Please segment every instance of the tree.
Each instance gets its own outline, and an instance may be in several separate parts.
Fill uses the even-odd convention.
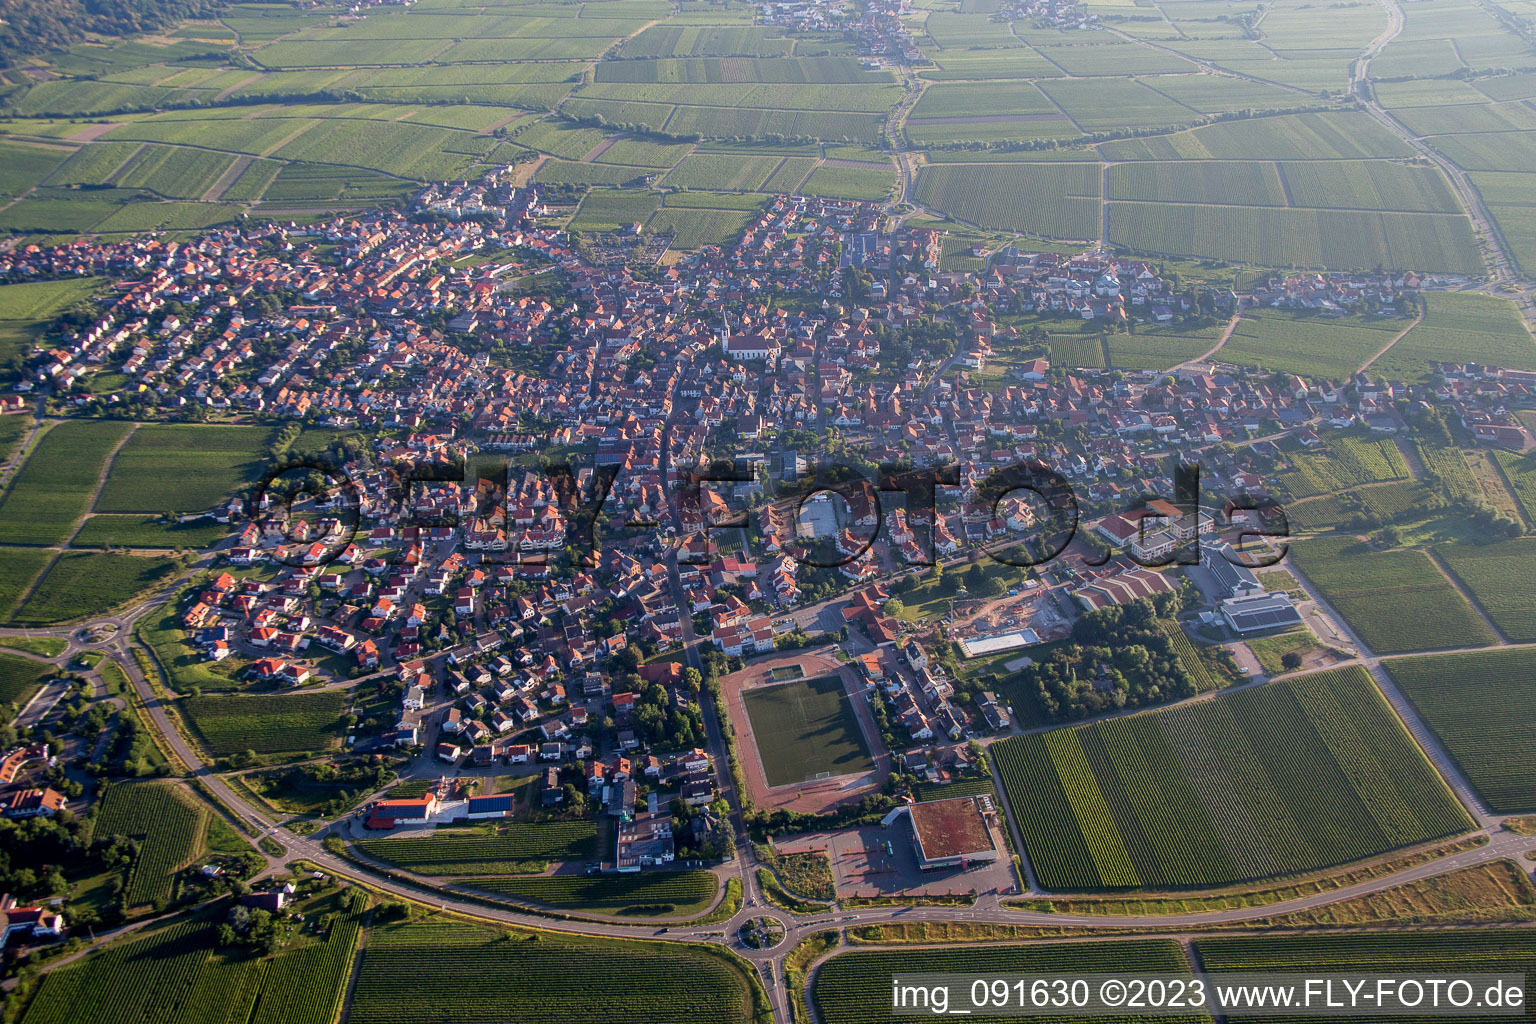
[[[1294,651],[1290,651],[1283,654],[1281,658],[1281,665],[1284,670],[1289,671],[1294,671],[1300,668],[1302,664],[1302,658],[1299,652]]]

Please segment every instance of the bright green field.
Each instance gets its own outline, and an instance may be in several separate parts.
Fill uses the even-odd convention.
[[[56,424],[48,430],[12,481],[0,505],[0,543],[55,545],[67,539],[77,518],[87,512],[106,461],[115,446],[131,430],[131,424],[115,421],[71,420]]]
[[[516,1020],[530,1024],[604,1024],[616,1020],[642,1020],[659,1024],[741,1024],[749,1018],[750,997],[736,963],[701,945],[584,938],[569,934],[524,932],[451,921],[395,923],[372,929],[361,962],[350,1020],[355,1024],[398,1024],[429,1019],[436,1024],[482,1024],[487,1003],[516,1004]],[[420,972],[419,964],[434,962],[432,971]]]
[[[1398,333],[1411,325],[1411,320],[1355,316],[1333,319],[1302,311],[1264,309],[1247,312],[1220,352],[1219,359],[1237,365],[1339,381],[1353,374]]]
[[[449,833],[364,840],[357,845],[368,855],[419,873],[437,875],[461,875],[492,874],[499,871],[525,872],[527,862],[557,860],[583,861],[592,859],[598,853],[596,827],[589,821],[556,822],[506,825],[507,835]]]
[[[336,745],[340,716],[350,699],[347,691],[330,690],[309,693],[186,697],[177,706],[214,756],[225,756],[249,750],[259,754],[321,751]]]
[[[1494,811],[1501,813],[1536,811],[1536,766],[1529,757],[1529,738],[1536,725],[1536,705],[1530,698],[1531,681],[1536,670],[1536,653],[1528,649],[1513,649],[1394,659],[1384,662],[1387,669],[1466,774],[1477,791]]]
[[[1425,553],[1413,550],[1374,551],[1352,538],[1323,538],[1289,545],[1296,566],[1321,590],[1324,598],[1345,617],[1351,629],[1376,653],[1388,653],[1490,644],[1497,639]]]
[[[825,772],[834,776],[864,773],[874,768],[849,699],[839,676],[834,675],[747,690],[743,698],[769,787],[801,782]]]
[[[1006,740],[991,749],[1035,873],[1045,888],[1059,890],[1203,887],[1287,875],[1339,864],[1464,831],[1471,822],[1362,669],[1354,667],[1295,678],[1157,712]]]
[[[120,512],[203,511],[213,507],[239,487],[259,479],[266,467],[264,452],[273,432],[267,427],[149,424],[140,428],[118,454],[94,507],[96,512]]]
[[[12,616],[14,623],[26,625],[40,625],[71,620],[103,613],[168,582],[177,571],[178,563],[170,558],[111,553],[71,551],[63,553],[37,585],[32,594]]]

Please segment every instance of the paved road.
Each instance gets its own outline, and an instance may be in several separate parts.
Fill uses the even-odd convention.
[[[782,956],[802,938],[822,929],[886,922],[951,922],[1060,925],[1118,929],[1177,928],[1197,929],[1218,924],[1226,925],[1317,907],[1501,858],[1519,859],[1536,847],[1536,840],[1501,830],[1498,817],[1483,808],[1458,770],[1395,690],[1373,654],[1362,657],[1413,732],[1491,839],[1487,845],[1452,857],[1433,860],[1352,886],[1268,906],[1202,913],[1108,917],[1005,909],[998,896],[983,897],[973,908],[860,908],[799,918],[768,907],[755,881],[755,863],[745,832],[740,804],[729,777],[720,727],[707,701],[705,711],[722,792],[731,803],[739,847],[734,869],[742,880],[745,905],[730,921],[713,925],[672,925],[662,934],[655,923],[637,925],[595,920],[559,920],[532,913],[493,908],[471,900],[430,891],[433,881],[404,873],[405,882],[379,876],[325,850],[321,842],[335,825],[307,837],[291,835],[213,772],[201,753],[179,733],[157,690],[131,655],[131,621],[161,605],[167,594],[142,603],[134,612],[112,618],[119,632],[103,644],[92,645],[118,657],[143,704],[148,722],[167,746],[229,811],[241,817],[258,837],[271,837],[287,849],[281,856],[266,855],[269,871],[279,870],[288,860],[307,859],[327,871],[400,897],[438,905],[445,910],[505,924],[617,938],[653,937],[665,941],[733,942],[737,927],[750,916],[770,916],[785,925],[786,941],[773,950],[736,949],[765,979],[777,1020],[789,1021],[788,998],[782,983]],[[703,670],[691,625],[685,620],[689,662]],[[73,629],[55,631],[69,640],[72,648],[55,661],[65,662],[82,643]],[[1311,590],[1310,582],[1297,574],[1301,584]],[[674,571],[672,586],[681,590]]]

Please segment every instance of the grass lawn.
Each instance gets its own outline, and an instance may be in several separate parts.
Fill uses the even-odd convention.
[[[0,646],[11,648],[51,658],[62,654],[67,647],[67,643],[63,638],[44,636],[38,637],[10,637],[0,638]]]
[[[1245,642],[1267,675],[1274,675],[1286,670],[1281,661],[1287,653],[1304,654],[1319,647],[1314,637],[1306,629],[1271,636],[1254,638]]]
[[[498,894],[564,910],[585,911],[618,916],[691,916],[707,910],[718,892],[718,880],[713,873],[701,870],[647,872],[635,875],[597,875],[505,876],[465,880],[467,884]]]
[[[874,766],[839,676],[828,676],[754,689],[743,696],[769,786],[778,786],[805,781],[826,772],[833,776],[868,772]]]

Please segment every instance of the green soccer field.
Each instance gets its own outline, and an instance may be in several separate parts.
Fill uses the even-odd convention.
[[[868,772],[874,766],[840,679],[834,675],[750,690],[743,697],[769,787],[803,782],[826,772],[834,776]]]

